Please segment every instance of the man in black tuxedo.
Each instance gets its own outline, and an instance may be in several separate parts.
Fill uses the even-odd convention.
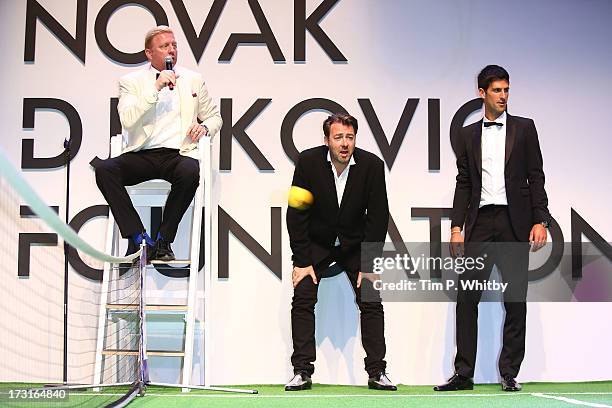
[[[516,380],[525,352],[526,302],[529,247],[534,251],[546,244],[548,226],[551,220],[544,184],[543,162],[536,129],[531,119],[508,115],[506,111],[509,89],[509,74],[503,67],[489,64],[478,75],[479,94],[483,100],[485,118],[462,129],[455,145],[458,172],[451,216],[451,249],[454,255],[463,255],[463,243],[465,238],[465,255],[474,257],[493,253],[483,269],[464,273],[459,281],[488,280],[494,262],[500,269],[502,280],[508,285],[504,293],[504,305],[506,312],[503,333],[503,345],[499,360],[502,389],[506,391],[519,391],[522,387]],[[446,384],[434,387],[435,391],[450,391],[472,389],[477,347],[477,331],[478,305],[482,292],[478,290],[464,290],[460,283],[456,307],[456,344],[455,373]]]
[[[287,224],[293,256],[293,269],[292,278],[294,289],[291,314],[293,345],[292,364],[294,368],[294,376],[286,386],[285,391],[295,391],[311,388],[316,353],[315,340],[315,305],[317,301],[318,282],[325,271],[345,271],[355,292],[357,304],[360,310],[362,343],[366,352],[365,368],[369,376],[369,388],[393,391],[397,389],[386,374],[384,327],[384,312],[381,302],[363,302],[361,290],[374,290],[370,278],[362,274],[360,256],[362,242],[373,242],[384,243],[388,226],[389,214],[383,161],[371,153],[355,147],[355,140],[358,126],[356,119],[347,114],[334,114],[326,119],[323,125],[325,145],[305,150],[300,154],[295,168],[292,185],[311,191],[315,201],[306,209],[287,208]]]

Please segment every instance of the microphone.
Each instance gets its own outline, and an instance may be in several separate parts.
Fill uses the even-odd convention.
[[[173,69],[173,60],[171,56],[167,56],[164,58],[165,64],[165,69],[168,70],[172,71]],[[174,89],[174,85],[171,83],[169,83],[168,86],[170,90],[173,90]]]

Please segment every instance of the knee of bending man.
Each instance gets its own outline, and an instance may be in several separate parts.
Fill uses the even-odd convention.
[[[384,309],[382,304],[380,300],[369,299],[365,301],[361,301],[357,304],[361,312],[376,313],[383,313]]]

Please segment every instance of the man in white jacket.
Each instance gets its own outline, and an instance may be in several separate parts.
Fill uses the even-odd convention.
[[[177,45],[172,30],[166,26],[158,26],[148,32],[145,38],[145,52],[150,64],[145,68],[123,76],[119,81],[119,96],[118,111],[127,145],[120,156],[102,161],[96,168],[96,182],[109,205],[123,237],[128,239],[128,254],[135,253],[144,239],[150,250],[149,259],[168,261],[175,259],[170,244],[174,240],[179,223],[192,200],[199,183],[198,140],[202,137],[212,137],[221,128],[222,122],[218,109],[209,96],[201,74],[176,66],[177,56]],[[166,202],[160,227],[153,240],[146,231],[124,187],[153,179],[164,179],[171,183],[172,187]],[[166,69],[171,60],[172,70]]]

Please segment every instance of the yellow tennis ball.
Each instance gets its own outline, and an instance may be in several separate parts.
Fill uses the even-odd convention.
[[[288,204],[289,206],[299,210],[304,210],[310,207],[314,203],[314,198],[311,192],[303,188],[296,186],[291,186],[289,191]]]

